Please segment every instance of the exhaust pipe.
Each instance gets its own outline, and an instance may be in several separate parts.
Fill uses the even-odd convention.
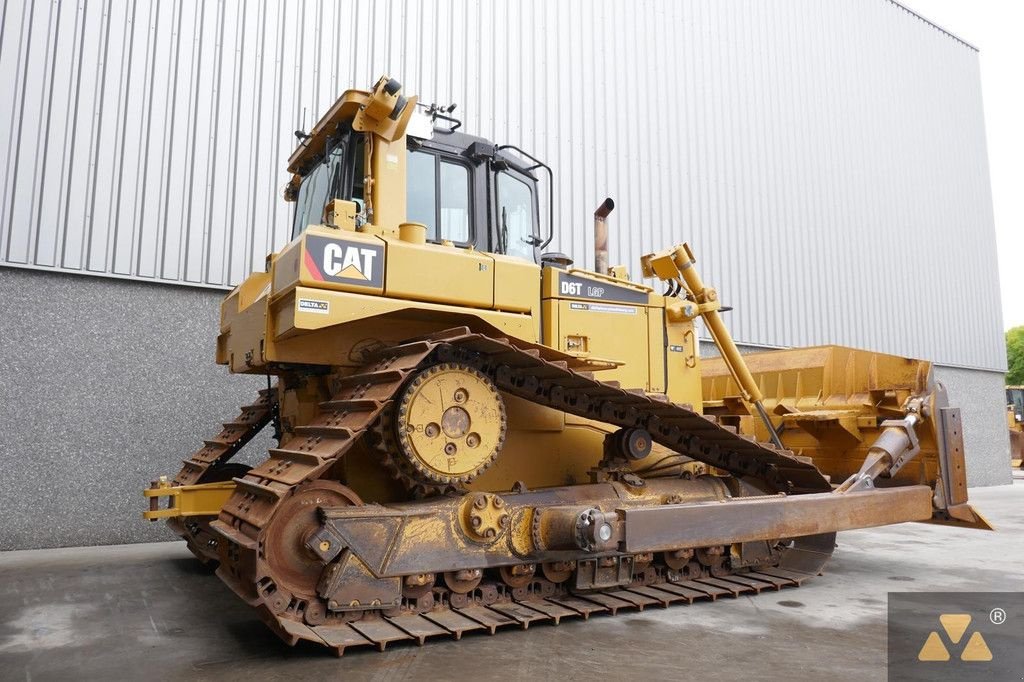
[[[594,211],[594,223],[595,271],[600,274],[608,274],[608,233],[606,219],[614,208],[614,201],[610,198],[606,198],[598,208]]]

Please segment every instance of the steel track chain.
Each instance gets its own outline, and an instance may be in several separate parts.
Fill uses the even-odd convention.
[[[221,432],[211,439],[204,441],[204,445],[183,461],[183,467],[174,478],[172,485],[181,486],[203,483],[204,476],[220,465],[226,463],[271,422],[277,403],[276,391],[269,388],[260,390],[256,401],[240,408],[240,413],[235,419],[223,423]],[[206,563],[217,560],[216,538],[209,533],[209,518],[196,518],[192,519],[170,518],[168,524],[174,532],[185,540],[189,549],[201,562]]]

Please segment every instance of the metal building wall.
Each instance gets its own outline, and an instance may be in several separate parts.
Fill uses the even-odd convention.
[[[0,151],[0,264],[214,286],[234,285],[286,239],[289,209],[279,198],[295,129],[310,124],[347,86],[368,86],[380,73],[390,73],[428,101],[457,102],[467,130],[532,150],[556,168],[556,247],[590,264],[589,213],[605,195],[614,196],[612,260],[636,268],[640,254],[685,239],[694,244],[706,276],[735,308],[728,321],[744,343],[782,346],[835,342],[926,358],[956,366],[1005,370],[994,238],[977,56],[973,49],[888,0],[572,1],[469,2],[464,0],[179,2],[96,0],[46,2],[4,3],[0,42]]]

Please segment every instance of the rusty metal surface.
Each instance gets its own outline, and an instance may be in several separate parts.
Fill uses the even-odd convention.
[[[738,498],[727,501],[626,509],[619,512],[623,520],[625,541],[623,551],[630,552],[663,551],[681,547],[702,547],[728,544],[766,538],[788,538],[927,519],[932,516],[931,489],[925,485],[904,487],[843,494],[825,493],[789,497],[777,496],[750,499]]]
[[[357,507],[325,508],[322,512],[325,528],[330,531],[325,537],[335,536],[365,560],[379,576],[405,575],[423,571],[443,572],[470,567],[498,567],[530,562],[571,560],[578,551],[571,533],[563,532],[565,523],[546,531],[534,524],[532,510],[537,509],[571,521],[580,510],[600,506],[612,513],[625,505],[633,507],[662,504],[665,500],[706,501],[725,499],[730,493],[720,479],[706,477],[696,480],[674,479],[651,479],[638,491],[620,483],[588,484],[501,495],[502,509],[513,521],[493,537],[485,540],[477,537],[471,529],[463,529],[462,534],[449,532],[458,526],[465,503],[487,496],[481,493],[394,504]],[[530,536],[520,544],[521,536]]]
[[[276,404],[276,394],[271,388],[259,391],[257,402],[241,407],[240,414],[233,420],[223,424],[223,430],[215,437],[204,442],[204,446],[192,454],[183,462],[184,466],[174,479],[174,485],[179,486],[196,484],[202,482],[204,474],[211,468],[230,459],[261,430],[271,421]]]
[[[595,260],[594,271],[600,274],[607,274],[609,269],[608,256],[608,233],[607,218],[616,205],[609,196],[594,210],[594,248]]]
[[[946,497],[946,501],[949,506],[964,504],[968,499],[961,413],[959,408],[944,407],[939,410],[939,424],[944,447],[940,449],[940,467],[943,473],[941,480]]]
[[[340,656],[348,649],[358,647],[373,647],[382,651],[391,642],[411,640],[421,645],[430,639],[447,638],[459,639],[467,631],[480,630],[492,634],[507,628],[523,628],[534,623],[549,622],[557,626],[564,619],[587,619],[590,615],[603,613],[614,614],[620,611],[641,611],[645,608],[685,605],[703,601],[714,601],[721,597],[734,598],[744,594],[756,594],[763,590],[796,587],[808,576],[783,577],[750,572],[748,584],[734,583],[725,588],[716,584],[725,579],[704,578],[679,584],[662,584],[656,587],[639,586],[609,593],[583,594],[546,598],[535,596],[523,600],[480,604],[464,609],[438,610],[422,614],[407,614],[373,620],[291,629],[301,637],[323,644]]]
[[[257,400],[253,403],[242,407],[238,416],[223,425],[222,431],[183,461],[183,467],[173,480],[173,486],[188,486],[207,482],[211,479],[226,480],[215,476],[218,467],[222,467],[263,429],[272,421],[277,405],[276,391],[268,388],[259,391]],[[169,518],[168,525],[174,532],[185,540],[190,551],[204,564],[217,560],[218,537],[210,531],[209,525],[213,517],[202,516],[191,519]],[[233,464],[223,470],[229,471]]]

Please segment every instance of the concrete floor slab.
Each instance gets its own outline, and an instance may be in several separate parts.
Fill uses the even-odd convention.
[[[993,533],[919,524],[843,533],[826,574],[794,589],[705,603],[574,621],[499,632],[497,636],[467,634],[460,642],[437,639],[422,647],[394,644],[383,654],[370,649],[352,651],[339,660],[314,646],[285,647],[221,582],[201,569],[180,542],[0,553],[0,679],[125,679],[262,680],[340,677],[350,680],[547,679],[656,679],[821,678],[859,680],[886,678],[886,604],[889,591],[1020,591],[1024,550],[1024,479],[1014,485],[971,490],[972,501],[999,529]]]

